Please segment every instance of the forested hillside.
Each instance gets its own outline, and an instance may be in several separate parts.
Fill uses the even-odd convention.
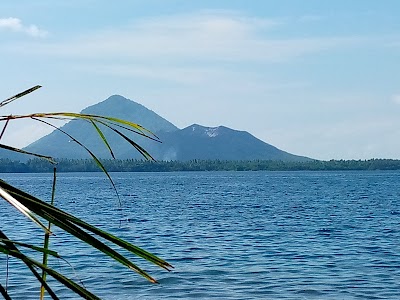
[[[400,170],[400,160],[382,159],[360,160],[341,160],[296,162],[264,160],[239,161],[205,160],[177,161],[162,161],[154,162],[130,159],[126,160],[118,160],[106,159],[101,161],[109,172],[160,172],[183,171],[298,171],[302,170],[315,171],[356,170]],[[52,172],[54,166],[45,160],[36,159],[30,160],[24,163],[7,159],[0,159],[0,173],[41,172]],[[96,163],[90,159],[61,159],[57,165],[58,172],[96,172],[101,171]]]

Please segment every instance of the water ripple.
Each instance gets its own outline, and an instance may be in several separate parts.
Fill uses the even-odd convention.
[[[122,209],[118,209],[118,203],[112,188],[104,190],[107,181],[102,174],[60,174],[56,201],[58,206],[157,254],[171,262],[176,268],[171,272],[166,272],[133,257],[131,258],[160,281],[160,285],[153,285],[58,230],[50,245],[69,262],[54,260],[51,264],[73,278],[83,282],[85,286],[105,299],[400,299],[400,192],[400,172],[217,172],[213,173],[118,173],[112,174],[121,196]],[[37,299],[38,288],[21,263],[10,261],[9,291],[15,299]],[[2,227],[10,237],[30,242],[39,230],[0,202]],[[44,174],[7,174],[2,177],[41,197],[49,199],[51,176]],[[77,298],[61,286],[55,286],[64,300]],[[5,256],[0,256],[0,280],[5,277]],[[17,232],[13,229],[16,222],[23,224]],[[87,199],[80,198],[87,192]]]

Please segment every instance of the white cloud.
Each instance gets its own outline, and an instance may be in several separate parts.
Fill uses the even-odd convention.
[[[155,62],[181,63],[186,65],[190,62],[198,64],[221,62],[270,63],[284,62],[300,56],[313,54],[335,48],[357,44],[365,42],[361,37],[323,37],[301,38],[271,38],[271,30],[277,30],[282,23],[272,19],[262,19],[224,12],[208,12],[203,13],[151,19],[138,20],[126,27],[85,34],[81,37],[55,44],[39,45],[36,50],[30,47],[30,51],[40,52],[47,55],[61,55],[65,57],[81,58],[92,61],[98,59],[103,63],[109,61],[123,61],[132,63]]]
[[[11,31],[24,33],[30,36],[35,37],[39,37],[41,38],[46,36],[47,32],[41,29],[40,29],[35,25],[24,25],[20,19],[11,17],[9,18],[4,18],[0,19],[0,30],[11,30]]]

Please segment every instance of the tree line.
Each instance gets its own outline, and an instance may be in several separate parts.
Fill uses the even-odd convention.
[[[162,172],[185,171],[302,171],[319,171],[352,170],[400,170],[400,160],[386,159],[352,160],[332,160],[326,161],[314,160],[303,162],[295,162],[264,160],[236,161],[226,160],[201,160],[179,161],[151,161],[132,159],[119,160],[107,159],[100,161],[109,172]],[[45,160],[39,159],[32,159],[25,162],[15,161],[8,159],[0,159],[0,173],[40,173],[51,172],[56,165],[58,172],[101,172],[101,170],[96,162],[91,159],[61,159],[54,165]]]

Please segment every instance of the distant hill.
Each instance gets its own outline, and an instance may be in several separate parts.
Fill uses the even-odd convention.
[[[207,159],[216,160],[214,159],[225,160],[253,160],[257,159],[264,160],[301,161],[310,160],[307,158],[294,155],[281,150],[256,138],[247,132],[235,130],[223,126],[215,127],[206,127],[196,124],[190,126],[178,131],[163,133],[161,137],[163,141],[163,152],[159,153],[164,160],[186,160],[199,159],[203,160]]]
[[[178,128],[154,112],[135,102],[118,95],[114,95],[99,103],[88,107],[81,111],[81,113],[107,116],[119,118],[137,123],[154,132],[164,132],[177,131]],[[59,131],[54,131],[48,135],[27,146],[24,150],[37,153],[44,153],[53,157],[62,158],[90,158],[87,152]],[[92,126],[86,122],[81,120],[72,120],[60,128],[70,134],[90,149],[100,158],[111,158],[110,153]],[[113,151],[117,158],[140,158],[140,155],[133,147],[120,137],[113,133],[110,129],[102,128],[102,130],[107,137],[110,144],[112,145]],[[146,149],[157,142],[155,142],[137,135],[134,136],[135,141],[144,146]]]
[[[247,132],[234,130],[223,126],[215,127],[206,127],[195,124],[180,130],[173,124],[142,105],[118,95],[114,95],[99,103],[83,109],[82,113],[109,116],[128,120],[140,124],[154,133],[161,139],[161,144],[137,135],[133,136],[134,140],[142,146],[157,160],[179,160],[183,161],[195,159],[250,160],[258,159],[263,160],[306,161],[311,159],[305,157],[294,155],[281,150],[256,138]],[[24,148],[28,151],[52,156],[58,158],[89,158],[88,154],[80,147],[59,131],[54,131]],[[89,148],[100,158],[110,158],[111,156],[93,127],[87,122],[80,120],[72,120],[60,128],[67,132]],[[114,134],[104,127],[104,132],[108,137],[116,157],[121,159],[130,158],[142,158],[134,148],[120,137]]]

